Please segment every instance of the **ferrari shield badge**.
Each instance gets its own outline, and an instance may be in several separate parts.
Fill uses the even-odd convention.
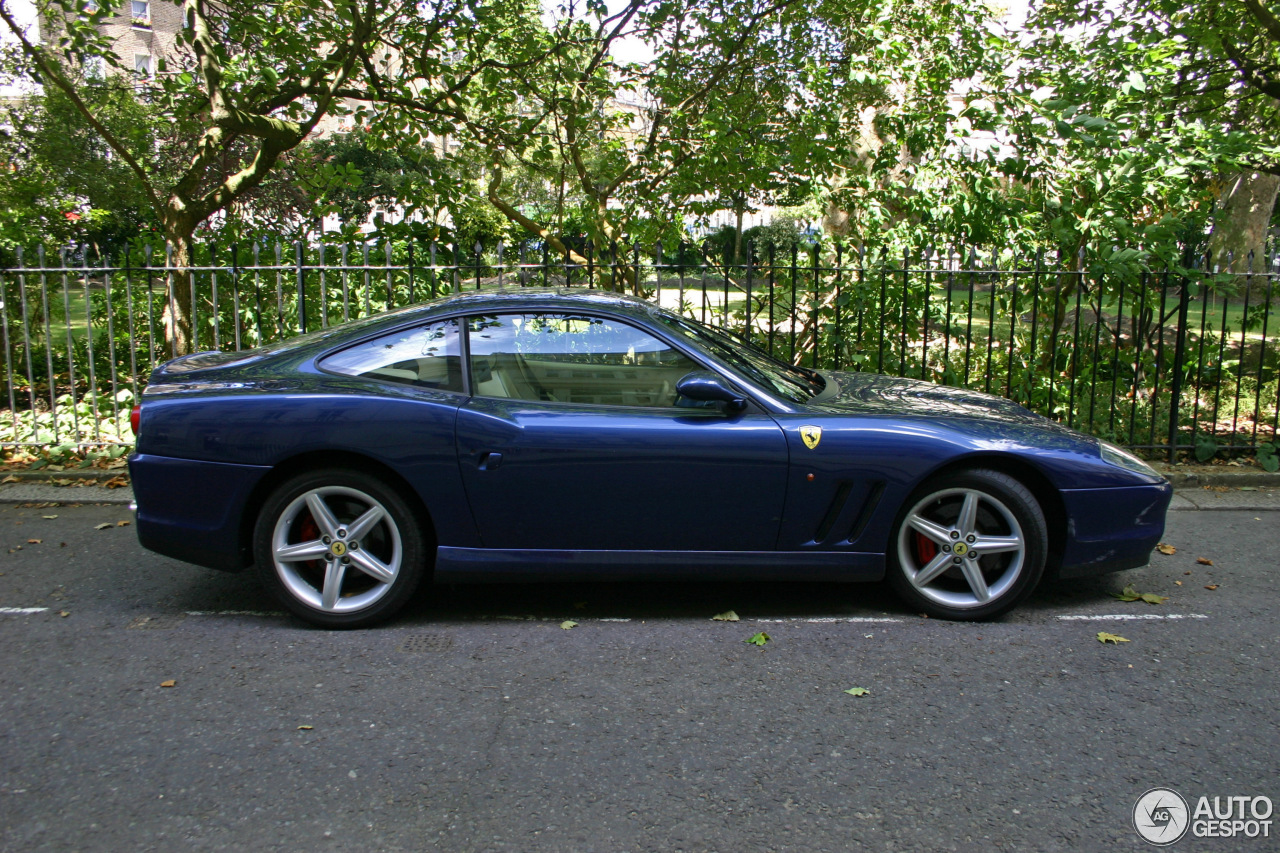
[[[816,449],[820,442],[822,435],[822,428],[819,426],[802,426],[799,431],[802,439],[806,447],[811,450]]]

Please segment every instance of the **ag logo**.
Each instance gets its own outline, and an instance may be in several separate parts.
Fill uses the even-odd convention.
[[[806,447],[811,450],[816,449],[822,437],[822,428],[819,426],[806,425],[799,428],[800,435]]]
[[[1164,788],[1153,788],[1142,795],[1135,804],[1132,817],[1134,826],[1143,839],[1157,846],[1168,846],[1178,841],[1188,832],[1190,813],[1186,802],[1175,790]]]

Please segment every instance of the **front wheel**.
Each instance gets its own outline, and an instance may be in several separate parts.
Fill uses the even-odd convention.
[[[1010,610],[1033,591],[1043,572],[1048,548],[1047,524],[1036,499],[1018,480],[1000,472],[980,469],[953,473],[927,483],[912,496],[897,523],[888,554],[888,580],[893,588],[909,605],[939,617],[956,620],[978,620],[992,618]]]
[[[389,617],[404,604],[418,586],[424,572],[426,558],[423,537],[413,511],[399,493],[371,475],[345,468],[303,473],[285,482],[270,495],[259,514],[253,538],[255,562],[263,579],[290,611],[312,624],[334,628],[363,627]]]

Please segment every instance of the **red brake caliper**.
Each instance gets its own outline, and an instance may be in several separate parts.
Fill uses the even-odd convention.
[[[936,543],[922,533],[916,532],[916,547],[918,556],[920,560],[921,567],[925,566],[937,556],[938,550]]]
[[[299,542],[306,542],[315,540],[320,538],[320,532],[318,526],[308,509],[305,515],[299,519],[298,529]],[[309,568],[313,569],[317,567],[320,561],[316,560],[312,560],[305,563]]]

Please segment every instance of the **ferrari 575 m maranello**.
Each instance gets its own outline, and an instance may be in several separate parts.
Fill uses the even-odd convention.
[[[727,334],[640,300],[592,291],[504,290],[461,295],[369,318],[247,352],[204,352],[171,361],[155,370],[135,416],[136,451],[130,460],[141,543],[162,555],[233,572],[253,566],[289,610],[307,621],[329,627],[361,627],[393,615],[423,582],[652,579],[886,580],[913,610],[962,621],[996,617],[1022,601],[1044,577],[1070,578],[1142,566],[1162,533],[1172,488],[1134,455],[989,395],[881,375],[816,371],[785,364]]]

